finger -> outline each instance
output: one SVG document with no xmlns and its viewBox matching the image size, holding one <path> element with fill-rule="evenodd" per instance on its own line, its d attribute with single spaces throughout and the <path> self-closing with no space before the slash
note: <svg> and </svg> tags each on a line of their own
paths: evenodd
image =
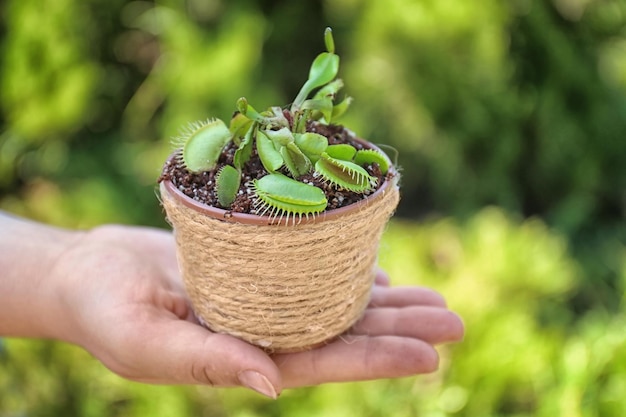
<svg viewBox="0 0 626 417">
<path fill-rule="evenodd" d="M 112 370 L 124 377 L 141 382 L 173 384 L 201 384 L 219 387 L 244 386 L 275 399 L 281 391 L 282 385 L 280 373 L 273 361 L 262 350 L 231 336 L 213 333 L 200 326 L 181 320 L 161 320 L 157 323 L 146 323 L 139 332 L 137 326 L 125 328 L 120 334 L 124 334 L 123 341 L 110 363 Z M 141 351 L 137 351 L 137 346 L 141 346 Z"/>
<path fill-rule="evenodd" d="M 416 305 L 426 305 L 442 307 L 446 307 L 445 299 L 441 295 L 435 291 L 427 288 L 419 287 L 396 287 L 388 288 L 375 286 L 372 291 L 370 306 L 377 307 L 402 307 Z"/>
<path fill-rule="evenodd" d="M 432 346 L 421 340 L 391 336 L 371 337 L 346 336 L 324 347 L 308 351 L 288 354 L 278 354 L 273 357 L 282 374 L 284 388 L 316 385 L 321 383 L 369 380 L 383 378 L 393 378 L 432 372 L 437 369 L 439 361 L 438 354 Z"/>
<path fill-rule="evenodd" d="M 444 308 L 427 306 L 414 306 L 402 308 L 373 308 L 367 309 L 363 316 L 349 332 L 353 335 L 366 335 L 371 336 L 390 335 L 407 337 L 420 339 L 432 344 L 460 341 L 463 337 L 464 327 L 460 318 L 454 313 Z"/>
<path fill-rule="evenodd" d="M 376 285 L 384 287 L 389 287 L 390 283 L 390 278 L 388 274 L 386 272 L 379 268 L 377 268 L 376 271 L 375 281 L 375 285 Z"/>
</svg>

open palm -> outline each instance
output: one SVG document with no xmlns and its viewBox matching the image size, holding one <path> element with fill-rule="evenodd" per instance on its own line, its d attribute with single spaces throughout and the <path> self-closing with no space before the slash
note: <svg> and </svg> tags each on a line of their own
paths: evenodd
<svg viewBox="0 0 626 417">
<path fill-rule="evenodd" d="M 90 231 L 58 261 L 52 273 L 63 276 L 59 294 L 66 309 L 63 338 L 84 347 L 114 372 L 128 379 L 151 383 L 209 384 L 215 386 L 246 386 L 274 398 L 285 388 L 333 382 L 397 377 L 436 371 L 439 361 L 434 344 L 461 340 L 464 326 L 458 316 L 448 310 L 442 297 L 434 291 L 418 287 L 389 288 L 384 272 L 379 272 L 370 304 L 363 317 L 349 332 L 323 347 L 298 353 L 268 355 L 260 349 L 231 336 L 213 333 L 198 324 L 188 303 L 176 263 L 174 238 L 171 233 L 157 229 L 121 226 L 104 226 Z"/>
</svg>

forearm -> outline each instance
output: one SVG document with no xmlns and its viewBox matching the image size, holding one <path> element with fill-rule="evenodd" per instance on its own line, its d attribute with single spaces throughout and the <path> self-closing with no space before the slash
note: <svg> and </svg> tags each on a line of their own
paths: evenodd
<svg viewBox="0 0 626 417">
<path fill-rule="evenodd" d="M 0 336 L 55 338 L 59 337 L 59 329 L 62 324 L 61 304 L 59 298 L 57 284 L 50 279 L 57 263 L 65 251 L 79 240 L 82 233 L 55 228 L 16 217 L 0 212 Z"/>
</svg>

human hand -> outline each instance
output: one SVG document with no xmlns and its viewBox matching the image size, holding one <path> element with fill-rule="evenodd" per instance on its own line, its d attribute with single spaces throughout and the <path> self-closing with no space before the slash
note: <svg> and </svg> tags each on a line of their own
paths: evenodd
<svg viewBox="0 0 626 417">
<path fill-rule="evenodd" d="M 260 349 L 231 336 L 213 333 L 198 324 L 190 308 L 181 282 L 175 257 L 175 244 L 171 233 L 155 229 L 119 226 L 105 226 L 86 233 L 55 262 L 49 281 L 61 304 L 61 319 L 56 323 L 55 337 L 80 345 L 90 352 L 112 371 L 127 379 L 149 383 L 182 384 L 204 384 L 218 387 L 246 386 L 274 399 L 283 389 L 324 383 L 398 377 L 435 371 L 438 365 L 438 354 L 432 345 L 461 340 L 463 333 L 463 326 L 460 319 L 446 308 L 443 298 L 434 291 L 419 287 L 389 288 L 387 276 L 381 271 L 378 275 L 371 302 L 362 319 L 345 335 L 322 347 L 305 352 L 269 355 Z"/>
</svg>

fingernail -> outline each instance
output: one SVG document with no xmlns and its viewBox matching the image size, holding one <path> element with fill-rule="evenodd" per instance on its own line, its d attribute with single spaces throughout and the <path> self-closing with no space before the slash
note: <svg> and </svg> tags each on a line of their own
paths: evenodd
<svg viewBox="0 0 626 417">
<path fill-rule="evenodd" d="M 250 370 L 246 370 L 239 373 L 238 378 L 241 384 L 253 390 L 270 398 L 275 399 L 277 398 L 277 393 L 274 387 L 267 378 L 263 375 L 255 371 Z"/>
</svg>

